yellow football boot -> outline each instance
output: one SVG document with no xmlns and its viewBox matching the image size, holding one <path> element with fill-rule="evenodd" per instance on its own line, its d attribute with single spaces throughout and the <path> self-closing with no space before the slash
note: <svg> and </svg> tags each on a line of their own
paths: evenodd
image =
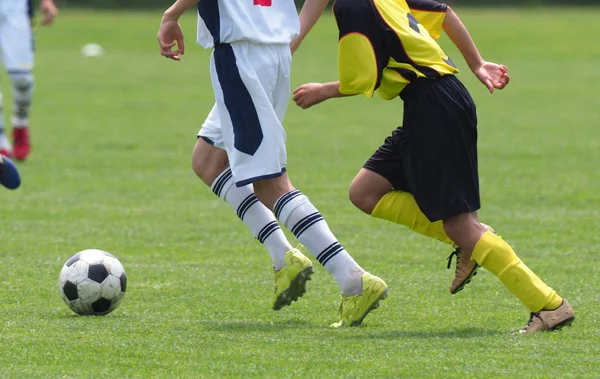
<svg viewBox="0 0 600 379">
<path fill-rule="evenodd" d="M 379 301 L 384 300 L 387 296 L 387 284 L 380 278 L 365 272 L 362 277 L 363 290 L 361 294 L 350 296 L 341 295 L 341 301 L 339 309 L 340 321 L 331 325 L 332 328 L 339 328 L 343 326 L 359 326 L 370 311 L 379 307 Z"/>
<path fill-rule="evenodd" d="M 285 306 L 289 305 L 303 295 L 306 291 L 306 282 L 311 279 L 313 272 L 313 266 L 310 260 L 296 248 L 287 252 L 285 256 L 285 263 L 282 269 L 275 271 L 274 290 L 274 295 L 273 310 L 279 310 Z"/>
</svg>

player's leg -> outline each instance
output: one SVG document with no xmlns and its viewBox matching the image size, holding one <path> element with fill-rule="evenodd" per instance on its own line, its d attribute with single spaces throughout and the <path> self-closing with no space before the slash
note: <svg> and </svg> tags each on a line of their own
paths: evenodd
<svg viewBox="0 0 600 379">
<path fill-rule="evenodd" d="M 7 132 L 4 126 L 4 122 L 3 101 L 2 94 L 0 91 L 0 155 L 11 157 L 13 152 L 12 145 L 7 137 Z M 1 62 L 5 63 L 6 52 L 6 48 L 11 42 L 5 32 L 7 25 L 8 15 L 6 15 L 2 6 L 0 6 L 0 54 L 4 60 Z"/>
<path fill-rule="evenodd" d="M 342 302 L 340 308 L 341 322 L 331 325 L 335 327 L 359 325 L 370 311 L 378 307 L 379 301 L 387 296 L 387 286 L 383 280 L 366 272 L 352 257 L 340 243 L 330 229 L 327 223 L 322 215 L 306 196 L 292 185 L 286 173 L 278 177 L 254 181 L 255 190 L 257 195 L 265 205 L 274 210 L 276 216 L 298 239 L 327 271 L 331 273 L 338 284 L 342 295 Z"/>
<path fill-rule="evenodd" d="M 382 145 L 378 150 L 367 162 L 354 179 L 350 187 L 349 196 L 352 203 L 359 209 L 373 217 L 382 219 L 406 226 L 411 230 L 422 235 L 433 238 L 450 245 L 455 249 L 448 258 L 448 268 L 450 268 L 454 256 L 460 257 L 461 251 L 455 243 L 445 233 L 442 221 L 431 222 L 420 209 L 413 195 L 404 189 L 408 189 L 402 166 L 396 157 L 385 154 L 393 145 L 386 140 L 386 144 Z M 451 294 L 460 291 L 472 276 L 477 275 L 473 267 L 469 267 L 456 283 L 451 288 Z M 486 229 L 495 232 L 493 228 L 488 225 L 481 223 Z M 464 270 L 460 264 L 457 269 Z"/>
<path fill-rule="evenodd" d="M 219 114 L 215 104 L 199 133 L 199 137 L 192 154 L 192 167 L 197 176 L 212 190 L 215 195 L 229 204 L 250 230 L 256 239 L 266 247 L 272 260 L 274 269 L 278 272 L 284 266 L 286 252 L 293 250 L 285 235 L 279 226 L 272 212 L 259 202 L 255 195 L 251 184 L 240 187 L 235 186 L 226 152 L 223 148 L 223 144 Z"/>
<path fill-rule="evenodd" d="M 519 259 L 510 245 L 499 236 L 485 229 L 479 224 L 476 212 L 470 212 L 444 220 L 444 226 L 447 233 L 460 245 L 464 255 L 463 259 L 470 259 L 476 262 L 498 277 L 505 287 L 523 303 L 531 312 L 531 317 L 528 324 L 521 332 L 527 332 L 548 331 L 558 329 L 573 322 L 574 318 L 573 310 L 567 301 L 559 296 L 554 290 L 547 285 Z"/>
<path fill-rule="evenodd" d="M 13 8 L 9 9 L 11 16 L 6 22 L 2 39 L 6 38 L 3 53 L 3 60 L 13 88 L 14 114 L 12 118 L 14 146 L 14 155 L 17 160 L 25 160 L 30 150 L 29 127 L 29 113 L 32 101 L 34 85 L 34 80 L 32 72 L 33 64 L 32 30 L 24 2 L 15 2 Z"/>
<path fill-rule="evenodd" d="M 333 274 L 343 294 L 347 296 L 355 295 L 361 292 L 361 283 L 360 279 L 365 272 L 344 249 L 330 230 L 324 218 L 305 195 L 300 191 L 294 188 L 288 177 L 287 173 L 282 173 L 279 177 L 254 181 L 255 192 L 260 200 L 268 207 L 273 210 L 276 216 L 329 272 Z"/>
</svg>

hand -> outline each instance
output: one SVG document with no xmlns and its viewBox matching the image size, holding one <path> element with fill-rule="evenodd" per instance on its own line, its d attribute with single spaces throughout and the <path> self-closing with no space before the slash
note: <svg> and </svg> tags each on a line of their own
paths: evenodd
<svg viewBox="0 0 600 379">
<path fill-rule="evenodd" d="M 510 79 L 507 67 L 503 65 L 496 64 L 491 62 L 484 62 L 481 66 L 477 68 L 473 71 L 477 77 L 488 89 L 490 93 L 494 93 L 494 89 L 502 89 L 509 83 Z"/>
<path fill-rule="evenodd" d="M 308 83 L 302 85 L 295 89 L 293 95 L 293 99 L 297 105 L 304 109 L 306 109 L 323 101 L 327 99 L 323 92 L 324 85 L 321 83 Z"/>
<path fill-rule="evenodd" d="M 40 6 L 40 12 L 44 15 L 40 25 L 47 26 L 52 24 L 56 15 L 58 14 L 58 9 L 55 4 L 53 0 L 42 0 Z"/>
<path fill-rule="evenodd" d="M 161 22 L 157 38 L 159 43 L 161 55 L 165 57 L 176 61 L 180 61 L 180 55 L 184 55 L 184 39 L 182 30 L 177 20 L 164 16 Z M 176 51 L 171 49 L 176 46 Z"/>
</svg>

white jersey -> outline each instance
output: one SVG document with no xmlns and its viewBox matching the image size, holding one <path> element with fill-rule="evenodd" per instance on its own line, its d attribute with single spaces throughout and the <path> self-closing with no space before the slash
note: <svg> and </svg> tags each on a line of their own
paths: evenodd
<svg viewBox="0 0 600 379">
<path fill-rule="evenodd" d="M 300 33 L 300 22 L 294 0 L 200 0 L 198 4 L 198 27 L 197 42 L 205 48 L 210 48 L 220 43 L 230 43 L 238 41 L 248 41 L 263 44 L 289 44 L 294 37 Z"/>
</svg>

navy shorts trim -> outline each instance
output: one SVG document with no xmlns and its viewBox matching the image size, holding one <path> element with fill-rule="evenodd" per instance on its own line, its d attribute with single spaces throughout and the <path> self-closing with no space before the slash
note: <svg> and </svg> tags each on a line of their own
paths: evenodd
<svg viewBox="0 0 600 379">
<path fill-rule="evenodd" d="M 31 74 L 32 72 L 32 70 L 28 69 L 10 69 L 12 70 L 7 70 L 7 73 L 10 74 Z"/>
<path fill-rule="evenodd" d="M 249 184 L 254 182 L 254 181 L 266 179 L 270 179 L 282 176 L 286 171 L 286 170 L 285 166 L 279 173 L 263 175 L 261 176 L 254 177 L 240 181 L 236 182 L 236 186 L 238 187 L 242 187 Z"/>
<path fill-rule="evenodd" d="M 213 142 L 210 138 L 203 136 L 199 136 L 197 137 L 202 139 L 209 144 L 214 146 L 214 140 Z"/>
</svg>

